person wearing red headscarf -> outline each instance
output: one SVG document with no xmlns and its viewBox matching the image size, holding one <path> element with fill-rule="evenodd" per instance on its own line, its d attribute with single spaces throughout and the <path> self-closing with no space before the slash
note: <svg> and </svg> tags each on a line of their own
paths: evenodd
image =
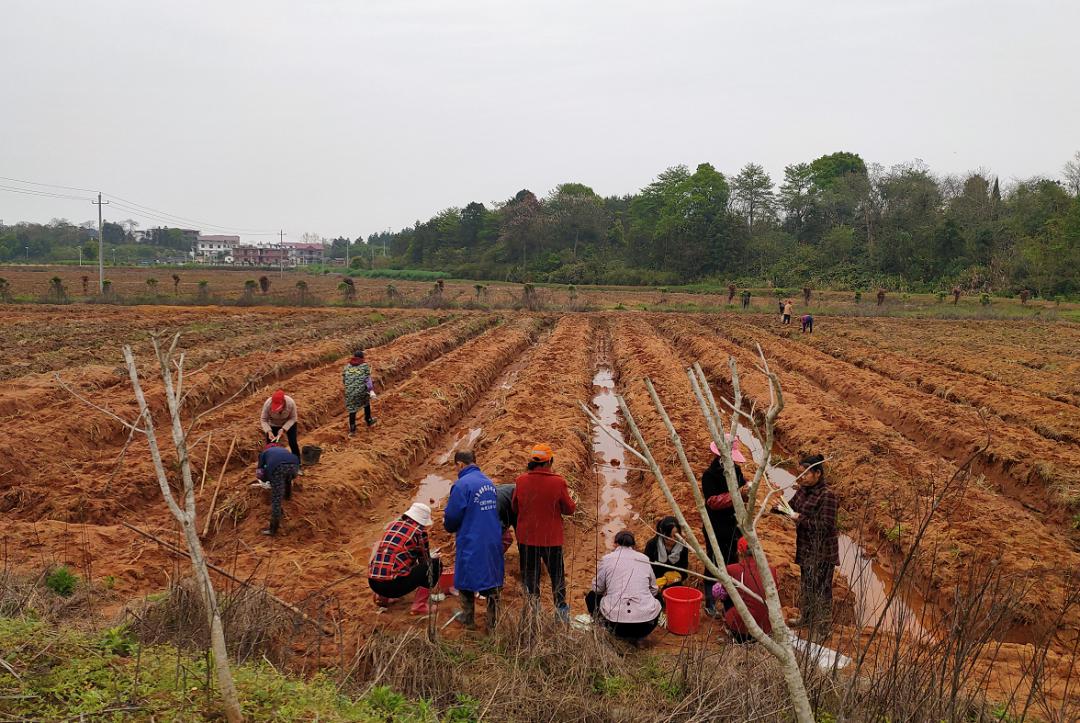
<svg viewBox="0 0 1080 723">
<path fill-rule="evenodd" d="M 295 401 L 282 390 L 278 389 L 266 401 L 263 406 L 261 416 L 261 426 L 269 442 L 279 440 L 282 432 L 286 433 L 290 451 L 300 459 L 300 451 L 297 434 L 297 407 Z"/>
</svg>

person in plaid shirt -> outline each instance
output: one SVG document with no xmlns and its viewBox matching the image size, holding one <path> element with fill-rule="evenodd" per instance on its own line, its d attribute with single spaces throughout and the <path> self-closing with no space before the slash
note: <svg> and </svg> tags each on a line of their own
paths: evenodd
<svg viewBox="0 0 1080 723">
<path fill-rule="evenodd" d="M 820 455 L 802 457 L 800 464 L 799 488 L 790 501 L 790 505 L 797 513 L 794 517 L 797 532 L 796 547 L 796 562 L 800 567 L 800 617 L 789 622 L 794 626 L 811 627 L 811 632 L 827 636 L 831 626 L 833 572 L 839 561 L 838 533 L 836 524 L 838 504 L 836 496 L 827 486 L 823 467 L 824 457 Z"/>
<path fill-rule="evenodd" d="M 430 554 L 426 528 L 432 525 L 431 507 L 422 503 L 414 503 L 403 515 L 387 526 L 370 562 L 368 574 L 369 585 L 375 596 L 376 605 L 384 607 L 393 599 L 402 597 L 415 589 L 416 593 L 410 614 L 427 615 L 430 586 L 441 575 L 441 566 L 437 555 Z"/>
</svg>

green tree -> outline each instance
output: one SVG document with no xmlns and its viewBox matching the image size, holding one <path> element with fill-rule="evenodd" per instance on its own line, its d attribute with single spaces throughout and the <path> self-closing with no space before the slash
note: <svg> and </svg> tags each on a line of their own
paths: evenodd
<svg viewBox="0 0 1080 723">
<path fill-rule="evenodd" d="M 743 214 L 747 221 L 748 232 L 753 236 L 755 220 L 772 213 L 775 201 L 774 185 L 772 180 L 763 167 L 753 163 L 747 163 L 731 181 L 731 194 L 735 205 Z"/>
</svg>

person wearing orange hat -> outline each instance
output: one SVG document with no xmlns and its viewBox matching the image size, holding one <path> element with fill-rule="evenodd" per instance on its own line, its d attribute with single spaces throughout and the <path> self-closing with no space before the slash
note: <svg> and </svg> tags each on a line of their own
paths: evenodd
<svg viewBox="0 0 1080 723">
<path fill-rule="evenodd" d="M 727 574 L 754 594 L 750 595 L 740 588 L 740 594 L 753 619 L 766 634 L 771 634 L 771 628 L 762 580 L 745 538 L 740 537 L 737 544 L 738 563 L 726 565 Z M 714 583 L 712 591 L 714 598 L 723 602 L 725 624 L 732 638 L 738 643 L 754 642 L 744 621 L 720 583 Z M 775 571 L 771 566 L 769 570 L 775 586 L 776 580 Z"/>
<path fill-rule="evenodd" d="M 705 525 L 711 526 L 719 545 L 723 564 L 733 564 L 737 562 L 736 543 L 741 536 L 732 499 L 728 489 L 720 450 L 714 442 L 709 445 L 713 456 L 711 464 L 701 475 L 702 492 L 705 502 L 707 517 Z M 745 458 L 740 449 L 738 443 L 726 435 L 728 442 L 732 444 L 732 459 L 734 463 L 738 489 L 745 491 L 747 483 L 739 465 L 745 462 Z M 707 614 L 713 617 L 716 613 L 715 604 L 710 586 L 705 587 L 705 609 Z M 703 527 L 706 552 L 712 562 L 719 563 L 714 556 L 711 544 L 708 543 L 708 531 Z"/>
<path fill-rule="evenodd" d="M 261 427 L 269 441 L 278 441 L 282 432 L 286 434 L 290 450 L 298 459 L 301 457 L 297 434 L 297 407 L 293 398 L 285 393 L 282 389 L 278 389 L 264 403 L 261 414 Z"/>
<path fill-rule="evenodd" d="M 557 618 L 565 622 L 569 620 L 569 607 L 566 601 L 566 588 L 563 555 L 563 515 L 572 515 L 577 507 L 569 493 L 567 482 L 563 477 L 551 471 L 555 455 L 549 445 L 541 443 L 532 446 L 528 451 L 528 471 L 516 478 L 511 507 L 517 518 L 516 533 L 518 544 L 521 579 L 528 601 L 535 611 L 539 606 L 541 564 L 547 568 L 551 581 Z"/>
</svg>

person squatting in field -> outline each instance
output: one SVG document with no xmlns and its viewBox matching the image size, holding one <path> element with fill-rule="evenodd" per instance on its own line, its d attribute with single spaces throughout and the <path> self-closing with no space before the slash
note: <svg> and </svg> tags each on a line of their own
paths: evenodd
<svg viewBox="0 0 1080 723">
<path fill-rule="evenodd" d="M 796 563 L 800 568 L 800 616 L 789 623 L 797 627 L 809 627 L 812 635 L 828 636 L 831 626 L 833 575 L 835 567 L 839 565 L 839 547 L 836 523 L 838 504 L 837 497 L 826 484 L 823 455 L 814 455 L 801 458 L 798 482 L 799 488 L 790 501 L 790 506 L 797 513 L 793 518 L 796 525 Z"/>
<path fill-rule="evenodd" d="M 551 580 L 556 617 L 565 622 L 569 620 L 569 607 L 566 600 L 566 584 L 564 572 L 562 516 L 574 514 L 576 505 L 569 492 L 566 480 L 552 471 L 554 456 L 552 448 L 546 444 L 536 444 L 528 452 L 528 471 L 515 479 L 516 486 L 512 500 L 512 510 L 517 516 L 516 532 L 518 541 L 520 572 L 528 603 L 535 612 L 539 610 L 541 563 L 546 567 Z"/>
<path fill-rule="evenodd" d="M 415 590 L 415 597 L 409 614 L 422 615 L 428 614 L 428 601 L 431 586 L 441 575 L 441 565 L 437 553 L 431 553 L 426 529 L 433 523 L 430 506 L 422 503 L 414 503 L 406 512 L 387 526 L 369 563 L 368 580 L 376 606 L 385 607 L 394 599 L 400 598 Z"/>
<path fill-rule="evenodd" d="M 374 393 L 374 384 L 370 365 L 366 363 L 364 350 L 357 348 L 344 368 L 343 373 L 343 382 L 345 406 L 348 413 L 349 429 L 350 436 L 356 433 L 356 415 L 362 408 L 367 426 L 372 426 L 377 422 L 372 416 L 370 403 Z"/>
<path fill-rule="evenodd" d="M 741 536 L 732 499 L 729 492 L 720 451 L 714 442 L 709 445 L 714 458 L 709 466 L 701 475 L 702 494 L 705 500 L 707 518 L 704 522 L 703 531 L 706 552 L 710 560 L 718 564 L 722 562 L 715 559 L 712 545 L 708 543 L 708 530 L 706 526 L 711 527 L 716 537 L 722 558 L 723 564 L 734 564 L 737 560 L 736 545 Z M 747 461 L 736 442 L 727 434 L 728 442 L 732 444 L 732 455 L 738 488 L 745 494 L 748 489 L 746 480 L 739 465 Z M 713 617 L 716 613 L 715 602 L 712 593 L 712 586 L 705 585 L 705 609 L 707 614 Z"/>
<path fill-rule="evenodd" d="M 630 531 L 624 530 L 615 535 L 615 549 L 602 557 L 598 564 L 596 575 L 589 591 L 585 596 L 586 607 L 594 619 L 606 627 L 617 637 L 636 643 L 650 634 L 657 626 L 662 607 L 657 597 L 659 589 L 649 558 L 634 549 L 636 539 Z"/>
<path fill-rule="evenodd" d="M 298 415 L 297 406 L 293 398 L 285 394 L 284 390 L 278 389 L 265 402 L 262 409 L 260 423 L 263 431 L 268 441 L 278 441 L 282 432 L 286 434 L 290 450 L 299 460 L 300 456 L 297 427 Z"/>
<path fill-rule="evenodd" d="M 765 600 L 764 586 L 745 538 L 740 537 L 737 544 L 738 562 L 726 566 L 727 574 L 748 589 L 752 595 L 740 590 L 741 596 L 752 618 L 766 634 L 771 634 L 771 625 Z M 714 599 L 721 600 L 724 610 L 724 619 L 726 627 L 733 640 L 738 643 L 754 642 L 746 625 L 721 583 L 712 584 Z M 769 570 L 775 586 L 776 578 L 775 571 L 771 566 Z"/>
<path fill-rule="evenodd" d="M 689 551 L 686 546 L 675 540 L 674 536 L 678 529 L 678 522 L 674 516 L 665 516 L 656 525 L 656 534 L 646 544 L 644 553 L 651 563 L 658 587 L 661 591 L 665 586 L 678 585 L 685 581 L 689 562 Z"/>
<path fill-rule="evenodd" d="M 462 450 L 455 453 L 454 460 L 457 470 L 457 479 L 452 486 L 444 513 L 444 528 L 455 536 L 454 588 L 460 592 L 461 609 L 458 619 L 467 628 L 475 628 L 475 598 L 478 593 L 486 599 L 486 619 L 488 632 L 493 631 L 496 625 L 500 591 L 504 582 L 503 534 L 498 511 L 497 492 L 494 483 L 478 468 L 473 451 Z"/>
<path fill-rule="evenodd" d="M 259 455 L 257 475 L 262 481 L 268 483 L 271 491 L 271 512 L 269 526 L 261 532 L 265 535 L 274 536 L 278 532 L 282 515 L 282 499 L 291 500 L 292 484 L 298 472 L 300 461 L 298 456 L 284 449 L 279 442 L 271 441 Z"/>
</svg>

